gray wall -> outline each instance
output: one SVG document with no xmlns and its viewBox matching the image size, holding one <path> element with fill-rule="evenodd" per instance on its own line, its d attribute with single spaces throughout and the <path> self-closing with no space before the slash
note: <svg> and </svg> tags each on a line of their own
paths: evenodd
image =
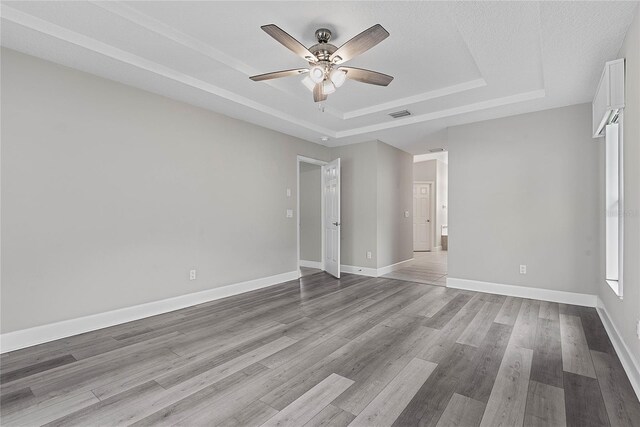
<svg viewBox="0 0 640 427">
<path fill-rule="evenodd" d="M 412 172 L 413 159 L 410 154 L 381 142 L 377 142 L 377 181 L 378 185 L 377 202 L 377 241 L 378 251 L 377 264 L 378 268 L 383 267 L 413 258 L 413 240 L 412 232 L 413 222 L 412 217 L 413 213 Z M 409 211 L 409 218 L 404 216 L 405 211 Z"/>
<path fill-rule="evenodd" d="M 327 148 L 107 80 L 4 49 L 2 53 L 2 148 L 1 157 L 2 223 L 2 286 L 1 319 L 3 333 L 296 270 L 296 220 L 285 218 L 286 208 L 295 209 L 297 155 L 329 160 Z M 198 280 L 188 281 L 189 269 L 198 269 Z M 285 189 L 292 188 L 292 197 L 287 199 Z"/>
<path fill-rule="evenodd" d="M 602 277 L 603 255 L 601 249 L 602 212 L 603 150 L 591 137 L 591 108 L 589 103 L 449 128 L 449 277 L 550 289 L 595 294 Z M 527 275 L 519 275 L 519 264 L 528 264 Z"/>
<path fill-rule="evenodd" d="M 415 163 L 413 165 L 413 181 L 431 181 L 435 182 L 438 176 L 438 160 L 427 160 L 427 161 Z"/>
<path fill-rule="evenodd" d="M 430 160 L 414 163 L 413 168 L 413 181 L 431 181 L 435 182 L 437 178 L 437 160 L 433 159 L 434 160 Z"/>
<path fill-rule="evenodd" d="M 300 259 L 310 261 L 322 262 L 321 244 L 322 233 L 321 198 L 321 166 L 308 163 L 300 163 Z"/>
<path fill-rule="evenodd" d="M 404 211 L 408 210 L 412 216 L 412 155 L 377 140 L 330 149 L 332 159 L 340 157 L 342 178 L 341 197 L 342 242 L 341 251 L 342 264 L 360 267 L 379 268 L 412 258 L 412 217 L 404 218 Z M 366 259 L 367 250 L 372 252 L 372 259 Z"/>
<path fill-rule="evenodd" d="M 635 358 L 636 367 L 640 366 L 640 340 L 635 333 L 636 322 L 640 321 L 640 159 L 640 7 L 637 6 L 635 16 L 617 58 L 626 58 L 626 77 L 623 139 L 624 165 L 624 208 L 623 291 L 623 297 L 621 301 L 603 280 L 599 282 L 599 294 L 616 328 L 631 351 L 631 356 Z M 605 143 L 601 139 L 600 144 Z"/>
<path fill-rule="evenodd" d="M 377 141 L 356 144 L 330 149 L 332 159 L 341 158 L 341 263 L 353 266 L 376 268 L 377 247 Z M 372 259 L 366 259 L 366 251 L 372 251 Z"/>
</svg>

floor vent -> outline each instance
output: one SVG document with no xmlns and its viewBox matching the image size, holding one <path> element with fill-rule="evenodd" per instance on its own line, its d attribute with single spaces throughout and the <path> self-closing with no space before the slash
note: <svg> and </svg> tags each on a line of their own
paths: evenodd
<svg viewBox="0 0 640 427">
<path fill-rule="evenodd" d="M 394 118 L 399 118 L 411 115 L 411 113 L 407 110 L 400 110 L 402 111 L 398 111 L 390 113 L 389 114 L 390 116 Z"/>
</svg>

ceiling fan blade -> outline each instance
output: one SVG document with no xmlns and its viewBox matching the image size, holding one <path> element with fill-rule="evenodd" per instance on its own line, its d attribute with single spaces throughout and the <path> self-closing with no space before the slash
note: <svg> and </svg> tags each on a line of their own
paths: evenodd
<svg viewBox="0 0 640 427">
<path fill-rule="evenodd" d="M 323 101 L 327 99 L 327 95 L 324 94 L 322 88 L 322 83 L 318 83 L 320 84 L 316 84 L 314 88 L 313 93 L 314 102 L 319 102 Z"/>
<path fill-rule="evenodd" d="M 379 24 L 377 24 L 357 35 L 345 43 L 330 56 L 330 60 L 338 64 L 349 60 L 356 56 L 361 54 L 375 46 L 389 36 L 389 33 Z"/>
<path fill-rule="evenodd" d="M 369 70 L 351 67 L 342 67 L 342 66 L 338 68 L 346 72 L 346 77 L 349 79 L 354 80 L 365 83 L 370 84 L 382 86 L 388 86 L 393 79 L 393 76 L 388 75 L 381 73 Z"/>
<path fill-rule="evenodd" d="M 261 26 L 264 31 L 276 40 L 302 58 L 309 62 L 316 62 L 317 58 L 303 45 L 293 37 L 277 26 L 272 24 Z"/>
<path fill-rule="evenodd" d="M 310 71 L 307 69 L 291 69 L 289 70 L 285 70 L 274 72 L 267 73 L 253 76 L 250 77 L 251 80 L 256 81 L 261 81 L 274 79 L 307 73 Z"/>
</svg>

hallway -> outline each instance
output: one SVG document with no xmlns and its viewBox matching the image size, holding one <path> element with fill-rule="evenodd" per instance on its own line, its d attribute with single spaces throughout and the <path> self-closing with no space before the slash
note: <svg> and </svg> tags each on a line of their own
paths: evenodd
<svg viewBox="0 0 640 427">
<path fill-rule="evenodd" d="M 435 251 L 433 252 L 414 252 L 414 260 L 403 265 L 403 267 L 397 270 L 387 274 L 381 277 L 415 282 L 440 286 L 446 286 L 447 270 L 447 251 Z"/>
</svg>

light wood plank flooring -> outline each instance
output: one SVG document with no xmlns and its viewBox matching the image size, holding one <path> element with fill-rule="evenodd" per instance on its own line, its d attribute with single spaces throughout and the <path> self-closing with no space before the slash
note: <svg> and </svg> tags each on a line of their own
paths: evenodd
<svg viewBox="0 0 640 427">
<path fill-rule="evenodd" d="M 1 355 L 1 424 L 26 426 L 109 425 L 324 426 L 534 426 L 640 426 L 640 405 L 594 309 L 458 290 L 400 280 L 346 275 L 339 281 L 321 272 L 291 282 L 149 318 Z"/>
</svg>

